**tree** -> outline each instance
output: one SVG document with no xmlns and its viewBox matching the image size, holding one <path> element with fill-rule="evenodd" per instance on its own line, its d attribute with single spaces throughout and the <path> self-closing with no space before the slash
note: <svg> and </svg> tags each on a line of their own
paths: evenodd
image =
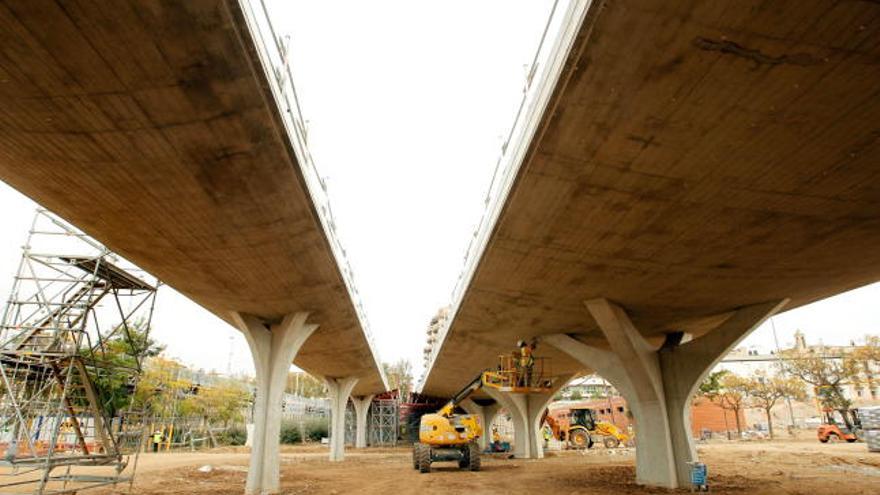
<svg viewBox="0 0 880 495">
<path fill-rule="evenodd" d="M 178 362 L 157 356 L 150 359 L 142 374 L 134 398 L 136 406 L 144 408 L 145 412 L 155 417 L 172 418 L 180 414 L 181 403 L 191 391 L 193 383 L 181 378 L 184 366 Z M 185 404 L 184 409 L 191 409 L 193 404 Z"/>
<path fill-rule="evenodd" d="M 801 400 L 806 397 L 804 383 L 796 378 L 777 376 L 768 377 L 764 372 L 760 371 L 754 376 L 744 380 L 742 385 L 750 400 L 752 407 L 759 408 L 765 412 L 767 419 L 770 437 L 773 438 L 774 434 L 771 411 L 779 399 L 786 398 Z"/>
<path fill-rule="evenodd" d="M 89 374 L 97 393 L 104 405 L 108 417 L 112 417 L 130 405 L 134 396 L 134 386 L 136 375 L 141 372 L 141 365 L 144 359 L 156 356 L 165 349 L 149 336 L 149 328 L 146 320 L 138 320 L 128 325 L 119 325 L 107 338 L 93 349 L 82 351 L 82 359 L 91 370 Z"/>
<path fill-rule="evenodd" d="M 412 373 L 412 365 L 407 359 L 400 359 L 393 364 L 387 363 L 383 363 L 383 367 L 388 381 L 389 387 L 393 390 L 398 390 L 399 397 L 405 397 L 412 391 L 414 379 Z"/>
<path fill-rule="evenodd" d="M 719 396 L 722 390 L 722 386 L 721 381 L 725 375 L 729 374 L 729 370 L 718 370 L 720 371 L 711 372 L 705 380 L 700 384 L 698 392 L 701 395 L 713 400 Z"/>
<path fill-rule="evenodd" d="M 289 372 L 285 391 L 291 394 L 311 398 L 325 397 L 325 385 L 323 381 L 305 372 Z"/>
<path fill-rule="evenodd" d="M 241 386 L 230 382 L 220 382 L 211 386 L 199 387 L 198 393 L 189 395 L 181 401 L 181 416 L 199 415 L 206 425 L 219 424 L 228 427 L 230 422 L 236 422 L 243 419 L 243 414 L 249 398 L 249 392 Z"/>
<path fill-rule="evenodd" d="M 830 348 L 823 347 L 804 349 L 789 349 L 781 353 L 783 368 L 788 374 L 798 378 L 814 387 L 818 401 L 825 410 L 836 410 L 840 412 L 848 428 L 852 428 L 849 412 L 852 405 L 851 401 L 844 396 L 842 385 L 846 383 L 858 380 L 859 370 L 858 360 L 852 356 L 844 355 L 835 355 Z"/>
<path fill-rule="evenodd" d="M 856 350 L 854 357 L 862 361 L 867 362 L 880 363 L 880 336 L 876 335 L 869 335 L 865 337 L 865 344 Z"/>
<path fill-rule="evenodd" d="M 720 377 L 720 386 L 719 391 L 716 397 L 718 403 L 722 408 L 733 412 L 738 435 L 741 439 L 742 433 L 742 427 L 740 418 L 740 414 L 746 405 L 747 389 L 747 380 L 733 373 L 726 373 Z"/>
<path fill-rule="evenodd" d="M 573 389 L 570 395 L 570 400 L 574 401 L 581 400 L 583 399 L 583 395 L 580 389 L 575 388 L 577 389 Z"/>
<path fill-rule="evenodd" d="M 864 345 L 858 347 L 853 354 L 853 359 L 857 361 L 860 368 L 859 378 L 864 378 L 864 385 L 873 390 L 876 385 L 876 381 L 874 376 L 878 367 L 880 367 L 880 336 L 874 335 L 866 335 Z"/>
</svg>

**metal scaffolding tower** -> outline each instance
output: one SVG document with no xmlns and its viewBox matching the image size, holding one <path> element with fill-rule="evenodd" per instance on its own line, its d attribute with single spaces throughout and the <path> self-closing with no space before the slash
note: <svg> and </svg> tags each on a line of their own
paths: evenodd
<svg viewBox="0 0 880 495">
<path fill-rule="evenodd" d="M 396 446 L 399 434 L 399 411 L 397 399 L 375 399 L 371 404 L 369 420 L 369 444 L 373 446 Z"/>
<path fill-rule="evenodd" d="M 138 452 L 145 435 L 142 412 L 134 410 L 133 398 L 148 337 L 158 282 L 46 210 L 37 210 L 0 323 L 0 494 L 21 492 L 24 487 L 38 494 L 74 493 L 88 488 L 133 481 Z"/>
</svg>

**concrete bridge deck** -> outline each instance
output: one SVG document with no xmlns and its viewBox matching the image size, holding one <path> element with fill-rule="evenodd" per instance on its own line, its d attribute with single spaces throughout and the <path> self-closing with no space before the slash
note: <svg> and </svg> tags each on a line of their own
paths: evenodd
<svg viewBox="0 0 880 495">
<path fill-rule="evenodd" d="M 467 284 L 453 307 L 454 315 L 426 377 L 423 391 L 448 396 L 480 369 L 494 365 L 496 355 L 511 351 L 518 339 L 555 336 L 538 348 L 538 354 L 553 357 L 553 372 L 565 375 L 600 368 L 601 350 L 625 358 L 620 365 L 656 369 L 656 355 L 640 365 L 640 349 L 675 348 L 684 339 L 716 336 L 708 351 L 720 353 L 764 318 L 742 314 L 733 339 L 719 340 L 739 311 L 764 305 L 764 317 L 781 308 L 794 308 L 880 279 L 880 97 L 880 7 L 871 2 L 709 2 L 654 0 L 593 1 L 573 41 L 558 80 L 526 149 L 496 222 L 485 223 L 486 248 L 470 253 L 475 259 Z M 591 348 L 591 359 L 575 359 L 571 347 Z"/>
<path fill-rule="evenodd" d="M 101 3 L 40 1 L 6 2 L 0 8 L 0 178 L 117 251 L 222 318 L 234 310 L 277 323 L 286 314 L 305 311 L 320 327 L 297 354 L 296 365 L 320 376 L 362 376 L 354 392 L 362 394 L 384 390 L 384 384 L 343 275 L 344 259 L 338 263 L 330 244 L 336 241 L 325 229 L 307 183 L 308 163 L 291 141 L 303 137 L 287 135 L 279 108 L 243 12 L 234 1 L 201 0 L 192 2 L 123 2 L 111 8 Z"/>
<path fill-rule="evenodd" d="M 291 360 L 300 368 L 327 379 L 334 409 L 334 431 L 344 431 L 344 408 L 351 396 L 360 407 L 373 394 L 386 390 L 385 376 L 371 343 L 366 322 L 321 183 L 308 152 L 304 124 L 286 63 L 260 3 L 214 0 L 135 2 L 88 2 L 39 0 L 0 2 L 0 178 L 244 332 L 255 359 L 257 379 L 256 429 L 247 491 L 257 493 L 277 491 L 280 401 Z M 358 447 L 365 441 L 366 408 L 358 407 Z M 342 457 L 343 435 L 331 438 L 331 458 Z"/>
</svg>

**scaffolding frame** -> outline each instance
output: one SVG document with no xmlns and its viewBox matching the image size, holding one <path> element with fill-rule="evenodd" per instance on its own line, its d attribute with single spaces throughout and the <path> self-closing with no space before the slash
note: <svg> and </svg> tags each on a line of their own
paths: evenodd
<svg viewBox="0 0 880 495">
<path fill-rule="evenodd" d="M 398 441 L 399 431 L 399 413 L 398 400 L 393 398 L 391 399 L 374 399 L 371 404 L 369 415 L 369 444 L 373 446 L 396 446 Z"/>
<path fill-rule="evenodd" d="M 19 493 L 27 486 L 36 494 L 69 494 L 91 488 L 127 482 L 130 490 L 137 464 L 137 457 L 146 435 L 143 411 L 133 409 L 133 396 L 141 371 L 142 357 L 148 338 L 159 282 L 45 209 L 36 211 L 0 324 L 0 494 Z M 142 335 L 135 332 L 139 324 L 143 329 Z"/>
</svg>

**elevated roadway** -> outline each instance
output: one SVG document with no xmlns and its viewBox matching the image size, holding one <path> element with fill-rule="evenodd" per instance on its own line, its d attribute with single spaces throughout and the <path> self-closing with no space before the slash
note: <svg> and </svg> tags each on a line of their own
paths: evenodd
<svg viewBox="0 0 880 495">
<path fill-rule="evenodd" d="M 541 338 L 537 354 L 552 357 L 554 374 L 566 376 L 595 369 L 627 395 L 639 425 L 639 481 L 667 486 L 684 483 L 688 461 L 696 458 L 681 414 L 696 383 L 721 355 L 770 315 L 880 280 L 880 43 L 880 6 L 871 2 L 707 2 L 655 0 L 593 1 L 575 17 L 576 30 L 563 42 L 559 70 L 547 75 L 544 100 L 523 113 L 502 160 L 512 161 L 506 185 L 496 188 L 453 304 L 453 314 L 421 387 L 428 394 L 449 395 L 482 368 L 493 366 L 497 355 L 513 350 L 517 339 Z"/>
<path fill-rule="evenodd" d="M 282 49 L 262 10 L 245 2 L 214 0 L 102 3 L 39 0 L 0 2 L 0 178 L 45 207 L 52 210 L 245 333 L 254 352 L 265 415 L 283 390 L 277 388 L 291 361 L 314 375 L 326 377 L 343 408 L 349 395 L 361 397 L 386 390 L 384 376 L 371 343 L 350 271 L 338 242 L 324 191 L 308 152 L 304 126 Z M 264 479 L 253 463 L 249 492 L 277 489 L 277 468 Z"/>
</svg>

